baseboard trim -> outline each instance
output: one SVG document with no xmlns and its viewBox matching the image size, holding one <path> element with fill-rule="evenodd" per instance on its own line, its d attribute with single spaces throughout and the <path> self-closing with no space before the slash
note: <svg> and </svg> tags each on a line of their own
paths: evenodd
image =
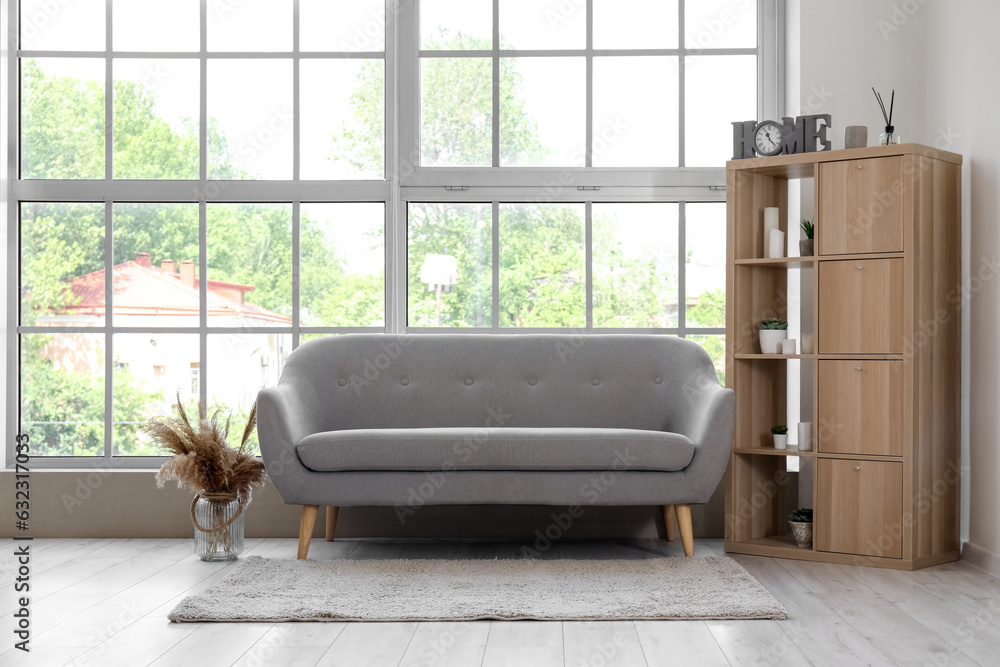
<svg viewBox="0 0 1000 667">
<path fill-rule="evenodd" d="M 1000 555 L 992 552 L 982 547 L 970 542 L 966 542 L 963 546 L 962 551 L 962 560 L 979 569 L 995 577 L 1000 578 Z"/>
<path fill-rule="evenodd" d="M 172 484 L 158 490 L 154 478 L 157 470 L 79 470 L 32 470 L 31 530 L 33 538 L 191 538 L 193 531 L 190 517 L 191 493 Z M 393 507 L 344 507 L 337 521 L 337 536 L 343 538 L 368 537 L 402 538 L 460 537 L 509 538 L 534 542 L 556 526 L 551 516 L 558 508 L 539 506 L 426 506 L 402 522 Z M 664 530 L 661 506 L 630 507 L 587 506 L 585 515 L 574 521 L 572 527 L 544 537 L 575 539 L 627 539 L 656 538 Z M 272 483 L 255 492 L 246 514 L 245 529 L 246 537 L 298 537 L 301 506 L 284 504 Z M 694 537 L 721 537 L 724 525 L 724 491 L 721 485 L 708 504 L 693 508 Z M 15 537 L 15 505 L 0 504 L 0 539 Z M 14 488 L 15 470 L 0 470 L 0 488 Z M 313 537 L 324 537 L 326 522 L 315 522 Z"/>
</svg>

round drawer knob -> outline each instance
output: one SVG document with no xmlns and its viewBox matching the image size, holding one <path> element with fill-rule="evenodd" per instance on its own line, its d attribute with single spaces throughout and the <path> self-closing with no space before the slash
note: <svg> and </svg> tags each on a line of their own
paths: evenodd
<svg viewBox="0 0 1000 667">
<path fill-rule="evenodd" d="M 339 386 L 346 386 L 347 382 L 346 379 L 341 378 L 338 381 Z"/>
<path fill-rule="evenodd" d="M 856 270 L 862 270 L 862 265 L 857 265 L 856 268 Z"/>
<path fill-rule="evenodd" d="M 592 381 L 592 385 L 594 386 L 598 386 L 600 384 L 600 380 L 598 379 L 593 379 Z"/>
<path fill-rule="evenodd" d="M 858 366 L 854 369 L 857 371 L 862 371 L 862 367 Z"/>
<path fill-rule="evenodd" d="M 530 386 L 534 386 L 537 384 L 537 380 L 535 378 L 531 378 L 528 382 Z"/>
<path fill-rule="evenodd" d="M 858 164 L 857 166 L 856 164 L 856 168 L 860 170 L 862 169 L 862 165 Z"/>
<path fill-rule="evenodd" d="M 854 467 L 856 471 L 860 471 L 862 466 L 858 465 Z"/>
<path fill-rule="evenodd" d="M 400 384 L 403 386 L 408 386 L 409 382 L 409 380 L 405 378 L 404 378 L 400 380 Z"/>
<path fill-rule="evenodd" d="M 467 378 L 465 381 L 465 383 L 467 386 L 471 386 L 473 384 L 473 380 L 471 378 Z"/>
</svg>

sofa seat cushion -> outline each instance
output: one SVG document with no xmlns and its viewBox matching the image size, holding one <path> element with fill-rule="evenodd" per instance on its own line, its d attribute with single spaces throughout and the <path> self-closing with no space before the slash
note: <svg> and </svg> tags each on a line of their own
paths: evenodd
<svg viewBox="0 0 1000 667">
<path fill-rule="evenodd" d="M 297 454 L 304 465 L 313 471 L 425 471 L 458 470 L 481 471 L 499 470 L 516 471 L 596 471 L 623 470 L 668 472 L 682 470 L 690 463 L 695 449 L 691 440 L 680 434 L 646 430 L 606 428 L 482 428 L 428 428 L 360 429 L 316 433 L 303 438 L 296 446 Z"/>
</svg>

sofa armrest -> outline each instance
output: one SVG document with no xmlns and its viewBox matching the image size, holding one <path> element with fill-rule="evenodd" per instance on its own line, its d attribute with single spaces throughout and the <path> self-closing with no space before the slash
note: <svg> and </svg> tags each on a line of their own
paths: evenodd
<svg viewBox="0 0 1000 667">
<path fill-rule="evenodd" d="M 310 471 L 302 464 L 295 450 L 296 445 L 303 437 L 322 430 L 322 422 L 317 395 L 308 380 L 294 369 L 287 368 L 277 386 L 262 389 L 257 396 L 258 434 L 262 457 L 270 479 L 286 502 L 294 493 L 289 494 L 310 475 Z"/>
<path fill-rule="evenodd" d="M 685 472 L 695 496 L 703 503 L 708 501 L 720 482 L 731 453 L 735 423 L 735 394 L 732 390 L 719 386 L 713 375 L 712 379 L 696 385 L 686 384 L 684 390 L 685 396 L 684 409 L 678 411 L 675 430 L 691 439 L 695 446 L 695 453 Z"/>
<path fill-rule="evenodd" d="M 684 385 L 682 391 L 683 395 L 681 403 L 684 407 L 677 411 L 674 430 L 690 439 L 697 445 L 712 437 L 714 427 L 718 426 L 721 417 L 724 422 L 727 410 L 735 416 L 735 395 L 733 390 L 724 388 L 714 381 L 705 381 L 697 384 L 690 382 Z"/>
</svg>

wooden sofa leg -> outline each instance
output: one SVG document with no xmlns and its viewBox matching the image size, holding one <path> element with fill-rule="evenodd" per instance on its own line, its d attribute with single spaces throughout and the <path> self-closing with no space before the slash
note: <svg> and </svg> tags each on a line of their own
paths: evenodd
<svg viewBox="0 0 1000 667">
<path fill-rule="evenodd" d="M 693 534 L 691 511 L 690 505 L 676 505 L 676 512 L 681 535 L 684 552 L 686 557 L 693 557 L 694 553 Z"/>
<path fill-rule="evenodd" d="M 339 506 L 326 506 L 325 517 L 326 515 L 325 541 L 330 542 L 334 541 L 336 527 L 339 511 Z"/>
<path fill-rule="evenodd" d="M 319 507 L 318 505 L 303 505 L 301 514 L 298 546 L 297 559 L 302 560 L 307 558 L 308 553 L 313 530 Z"/>
<path fill-rule="evenodd" d="M 672 504 L 662 506 L 664 522 L 668 541 L 674 541 L 677 536 L 677 527 L 675 521 L 675 506 Z"/>
</svg>

